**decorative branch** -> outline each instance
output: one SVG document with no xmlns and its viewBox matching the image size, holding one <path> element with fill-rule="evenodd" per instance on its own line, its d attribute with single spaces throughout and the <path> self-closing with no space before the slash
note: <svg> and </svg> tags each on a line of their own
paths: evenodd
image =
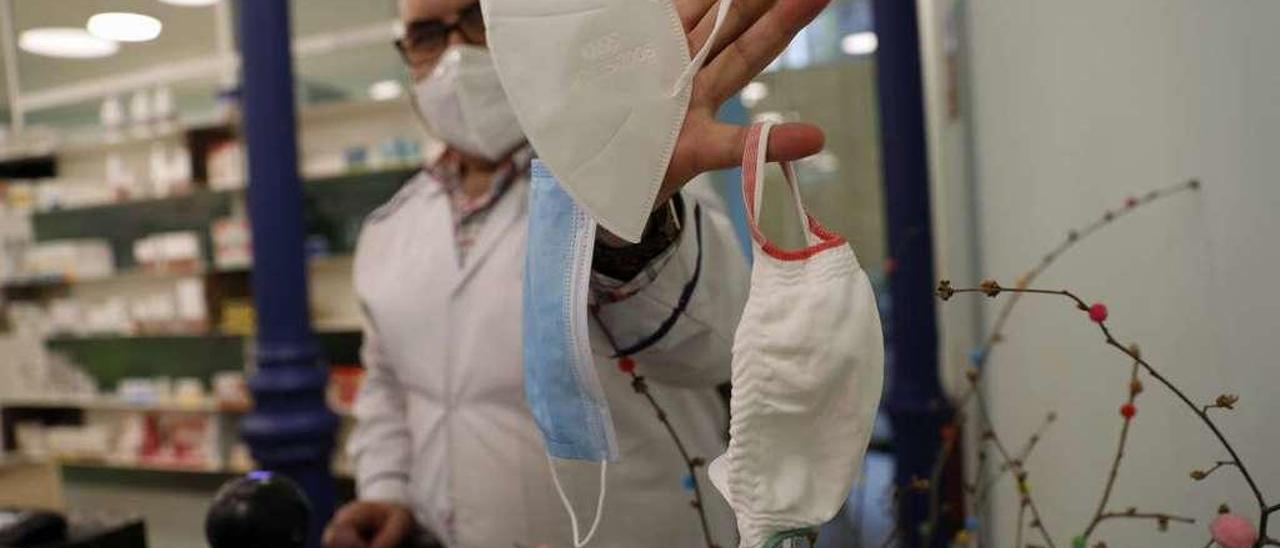
<svg viewBox="0 0 1280 548">
<path fill-rule="evenodd" d="M 1205 479 L 1220 468 L 1230 466 L 1235 466 L 1235 463 L 1231 461 L 1217 461 L 1213 467 L 1207 470 L 1193 470 L 1190 474 L 1191 478 L 1196 481 L 1201 481 Z"/>
<path fill-rule="evenodd" d="M 1238 452 L 1203 408 L 1195 404 L 1190 397 L 1141 356 L 1135 347 L 1126 347 L 1116 339 L 1107 323 L 1109 313 L 1107 307 L 1101 303 L 1089 305 L 1077 295 L 1067 290 L 1034 289 L 1022 287 L 1009 289 L 1001 287 L 994 282 L 984 282 L 980 287 L 956 289 L 945 279 L 939 285 L 936 294 L 945 301 L 957 294 L 966 293 L 981 293 L 993 298 L 1005 293 L 1060 296 L 1072 302 L 1078 310 L 1085 311 L 1104 336 L 1106 344 L 1124 354 L 1139 364 L 1143 370 L 1181 400 L 1202 423 L 1217 439 L 1222 447 L 1229 455 L 1234 466 L 1238 470 L 1248 486 L 1259 508 L 1259 536 L 1255 546 L 1263 546 L 1271 538 L 1268 534 L 1268 520 L 1274 507 L 1268 505 L 1250 470 L 1245 466 Z"/>
<path fill-rule="evenodd" d="M 1237 395 L 1227 394 L 1222 394 L 1217 397 L 1214 403 L 1202 407 L 1201 411 L 1205 413 L 1214 409 L 1221 409 L 1234 410 L 1235 406 L 1239 401 L 1239 397 Z"/>
<path fill-rule="evenodd" d="M 1017 462 L 1025 462 L 1048 429 L 1057 421 L 1057 412 L 1049 412 L 1040 426 L 1030 437 L 1018 455 Z"/>
<path fill-rule="evenodd" d="M 1047 530 L 1039 510 L 1032 497 L 1027 472 L 1023 469 L 1022 464 L 1014 461 L 1005 446 L 996 433 L 992 430 L 990 439 L 1004 460 L 1010 463 L 1017 481 L 1016 485 L 1023 505 L 1029 509 L 1033 518 L 1032 527 L 1038 530 L 1041 536 L 1050 548 L 1057 548 L 1054 542 Z M 981 412 L 984 417 L 988 416 L 986 410 L 982 408 Z"/>
<path fill-rule="evenodd" d="M 1024 526 L 1026 519 L 1026 512 L 1028 507 L 1028 503 L 1026 499 L 1022 499 L 1020 505 L 1017 521 L 1017 526 L 1015 534 L 1015 541 L 1014 546 L 1017 547 L 1024 546 L 1022 541 Z"/>
<path fill-rule="evenodd" d="M 1124 207 L 1118 211 L 1107 211 L 1097 220 L 1081 228 L 1069 231 L 1065 239 L 1042 258 L 1040 262 L 1017 280 L 1017 287 L 1026 287 L 1033 283 L 1052 265 L 1074 247 L 1099 231 L 1131 213 L 1160 200 L 1187 191 L 1196 191 L 1202 186 L 1196 179 L 1187 182 L 1151 191 L 1140 197 L 1130 197 L 1125 200 Z M 973 365 L 966 373 L 969 383 L 968 389 L 958 398 L 957 409 L 964 409 L 971 400 L 982 398 L 980 387 L 981 372 L 990 359 L 994 346 L 1004 341 L 1004 331 L 1014 309 L 1021 298 L 1021 294 L 1014 294 L 1001 309 L 985 342 L 971 353 L 970 358 Z M 943 470 L 954 452 L 954 445 L 944 444 L 935 459 L 934 470 Z M 987 489 L 983 485 L 996 481 L 983 481 L 985 449 L 979 447 L 979 477 L 974 483 L 974 489 Z M 992 428 L 989 423 L 980 420 L 980 426 L 988 431 Z M 1002 477 L 1009 467 L 1005 464 L 998 475 Z M 931 500 L 938 500 L 938 496 L 930 496 Z M 963 415 L 957 412 L 957 419 Z M 961 426 L 957 420 L 956 427 Z M 934 490 L 939 488 L 935 483 Z"/>
<path fill-rule="evenodd" d="M 1116 451 L 1104 490 L 1093 518 L 1087 527 L 1082 537 L 1086 543 L 1098 525 L 1106 518 L 1106 508 L 1113 490 L 1124 454 L 1135 408 L 1134 403 L 1138 394 L 1142 392 L 1142 385 L 1139 376 L 1139 366 L 1136 361 L 1131 369 L 1129 394 L 1126 403 L 1121 407 L 1124 418 Z"/>
<path fill-rule="evenodd" d="M 1161 513 L 1145 513 L 1139 512 L 1135 509 L 1131 508 L 1125 512 L 1111 512 L 1099 514 L 1098 519 L 1099 522 L 1111 519 L 1123 519 L 1156 520 L 1160 525 L 1161 531 L 1167 530 L 1169 522 L 1177 522 L 1189 524 L 1193 524 L 1197 521 L 1193 518 Z"/>
<path fill-rule="evenodd" d="M 684 443 L 673 427 L 666 412 L 653 396 L 650 391 L 645 377 L 636 373 L 636 365 L 633 359 L 628 356 L 621 356 L 618 360 L 618 367 L 621 372 L 630 376 L 632 389 L 645 398 L 668 433 L 679 453 L 687 469 L 687 474 L 683 486 L 693 492 L 692 506 L 698 515 L 707 548 L 721 548 L 713 541 L 703 501 L 701 484 L 697 476 L 697 470 L 707 464 L 703 457 L 691 456 Z M 615 338 L 600 316 L 598 308 L 593 306 L 591 312 L 612 348 L 617 352 L 619 347 Z"/>
</svg>

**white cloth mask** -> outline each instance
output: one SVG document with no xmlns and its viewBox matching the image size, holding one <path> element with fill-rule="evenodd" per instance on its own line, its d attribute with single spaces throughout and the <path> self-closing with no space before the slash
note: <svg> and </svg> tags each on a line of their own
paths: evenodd
<svg viewBox="0 0 1280 548">
<path fill-rule="evenodd" d="M 805 231 L 807 248 L 782 251 L 763 236 L 757 224 L 761 199 L 761 178 L 770 127 L 757 125 L 750 130 L 743 160 L 743 193 L 755 251 L 749 297 L 735 335 L 732 360 L 731 441 L 727 451 L 711 463 L 709 473 L 713 483 L 735 511 L 743 548 L 780 545 L 788 539 L 805 535 L 832 518 L 839 511 L 859 473 L 882 391 L 884 354 L 881 328 L 873 291 L 850 246 L 805 213 L 791 166 L 782 165 Z"/>
<path fill-rule="evenodd" d="M 640 241 L 672 155 L 688 109 L 693 78 L 709 54 L 732 0 L 719 0 L 714 28 L 705 46 L 691 59 L 682 22 L 671 0 L 482 0 L 489 46 L 519 121 L 536 152 L 570 194 L 603 228 L 631 242 Z"/>
<path fill-rule="evenodd" d="M 414 97 L 419 113 L 428 131 L 448 144 L 464 152 L 480 156 L 491 161 L 499 161 L 525 142 L 525 137 L 501 85 L 492 60 L 487 50 L 478 46 L 462 44 L 450 46 L 429 76 L 414 85 Z"/>
</svg>

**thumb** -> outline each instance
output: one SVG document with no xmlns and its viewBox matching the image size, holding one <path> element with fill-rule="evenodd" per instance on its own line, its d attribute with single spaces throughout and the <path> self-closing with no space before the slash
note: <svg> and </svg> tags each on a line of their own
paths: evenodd
<svg viewBox="0 0 1280 548">
<path fill-rule="evenodd" d="M 825 144 L 825 136 L 822 130 L 815 125 L 806 123 L 781 123 L 771 129 L 766 157 L 766 162 L 787 162 L 799 160 L 820 152 Z M 707 153 L 698 156 L 710 165 L 699 165 L 699 171 L 706 171 L 736 167 L 740 166 L 744 159 L 744 149 L 749 127 L 717 122 L 709 128 L 703 146 L 707 147 Z"/>
<path fill-rule="evenodd" d="M 348 525 L 332 525 L 324 532 L 322 544 L 325 548 L 368 548 L 368 547 L 357 531 L 352 527 Z"/>
<path fill-rule="evenodd" d="M 396 548 L 408 535 L 412 527 L 412 521 L 408 513 L 404 511 L 393 511 L 379 529 L 369 548 Z"/>
</svg>

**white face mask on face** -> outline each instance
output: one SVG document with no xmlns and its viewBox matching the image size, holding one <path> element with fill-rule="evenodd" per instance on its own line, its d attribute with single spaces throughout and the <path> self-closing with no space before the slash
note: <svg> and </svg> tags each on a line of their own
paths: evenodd
<svg viewBox="0 0 1280 548">
<path fill-rule="evenodd" d="M 494 161 L 500 160 L 526 140 L 500 83 L 496 70 L 487 50 L 483 47 L 463 44 L 450 46 L 430 75 L 414 85 L 414 99 L 423 122 L 431 133 L 456 149 Z"/>
</svg>

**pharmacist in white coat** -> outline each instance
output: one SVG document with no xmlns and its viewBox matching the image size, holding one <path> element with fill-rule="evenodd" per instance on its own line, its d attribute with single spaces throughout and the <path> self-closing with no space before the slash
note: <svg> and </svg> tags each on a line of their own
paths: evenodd
<svg viewBox="0 0 1280 548">
<path fill-rule="evenodd" d="M 325 533 L 327 548 L 398 546 L 421 527 L 447 547 L 573 546 L 569 521 L 554 489 L 542 440 L 524 398 L 521 364 L 521 305 L 530 151 L 515 124 L 477 124 L 476 119 L 503 120 L 502 105 L 483 102 L 496 94 L 487 81 L 484 24 L 475 0 L 400 0 L 405 34 L 398 43 L 415 81 L 415 106 L 449 148 L 368 219 L 356 251 L 355 282 L 366 320 L 363 360 L 367 373 L 356 404 L 357 423 L 347 448 L 354 459 L 359 500 L 341 509 Z M 752 42 L 728 55 L 714 55 L 695 84 L 693 103 L 657 207 L 642 242 L 631 246 L 604 233 L 596 243 L 593 292 L 602 320 L 621 347 L 650 341 L 634 358 L 690 454 L 709 460 L 723 452 L 727 414 L 715 387 L 728 381 L 732 338 L 746 297 L 748 270 L 721 202 L 696 184 L 683 188 L 697 173 L 737 164 L 741 154 L 740 128 L 714 122 L 716 107 L 751 80 L 827 2 L 823 0 L 738 0 L 739 15 L 727 24 L 725 47 L 744 36 Z M 597 325 L 592 326 L 592 345 L 617 432 L 621 461 L 609 467 L 608 494 L 593 545 L 611 547 L 698 546 L 706 543 L 684 481 L 686 466 L 662 423 L 611 357 L 613 350 Z M 821 149 L 822 135 L 810 126 L 790 125 L 779 130 L 770 153 L 777 159 L 797 159 Z M 721 547 L 737 544 L 731 513 L 714 489 L 703 489 L 711 534 Z M 589 472 L 562 475 L 579 514 L 593 517 L 598 476 L 592 464 Z M 707 15 L 713 0 L 676 0 L 695 46 L 695 23 Z M 701 210 L 701 238 L 695 229 L 695 205 Z M 683 309 L 678 304 L 688 286 L 693 297 Z"/>
</svg>

